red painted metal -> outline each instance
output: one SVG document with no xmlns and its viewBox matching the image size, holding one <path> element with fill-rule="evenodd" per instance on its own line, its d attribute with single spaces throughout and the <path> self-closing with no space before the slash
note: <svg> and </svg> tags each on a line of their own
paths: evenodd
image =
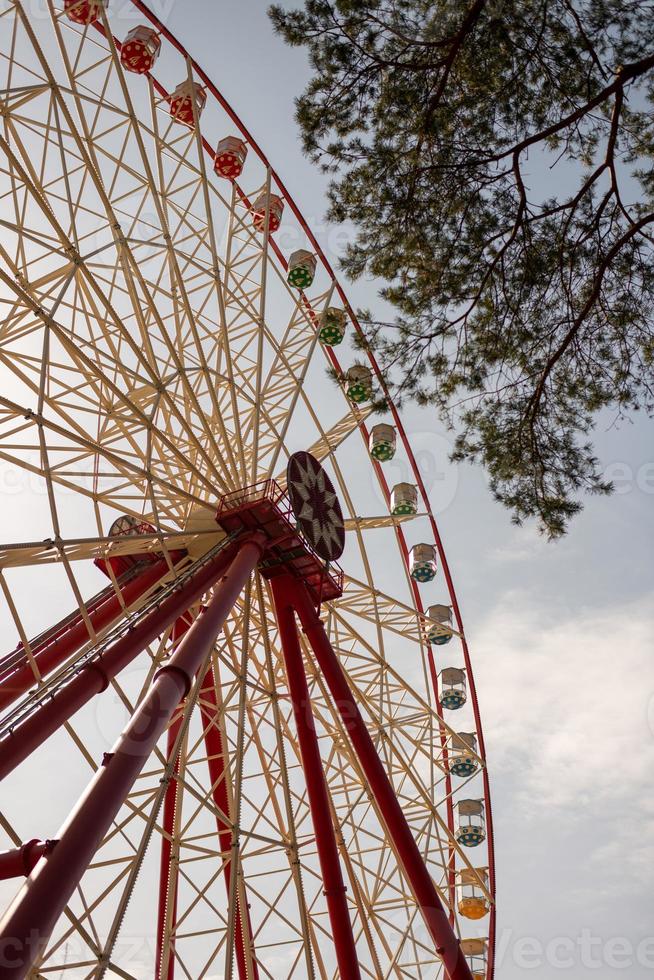
<svg viewBox="0 0 654 980">
<path fill-rule="evenodd" d="M 164 950 L 164 942 L 167 912 L 170 906 L 171 932 L 176 922 L 177 900 L 177 870 L 172 861 L 174 825 L 178 801 L 179 785 L 177 781 L 180 763 L 179 754 L 173 758 L 174 747 L 181 727 L 184 702 L 180 702 L 178 713 L 171 723 L 167 735 L 166 762 L 174 768 L 164 796 L 162 818 L 162 840 L 161 845 L 156 955 L 155 964 L 155 980 L 173 980 L 175 967 L 174 952 L 174 939 L 172 939 L 166 956 Z M 177 619 L 171 635 L 174 650 L 193 623 L 190 614 Z"/>
<path fill-rule="evenodd" d="M 287 600 L 293 603 L 352 743 L 405 873 L 450 980 L 472 980 L 472 974 L 439 897 L 436 889 L 398 801 L 394 790 L 377 752 L 327 635 L 308 594 L 301 584 L 290 578 L 285 579 Z"/>
<path fill-rule="evenodd" d="M 238 541 L 227 546 L 205 565 L 178 590 L 174 592 L 132 629 L 103 652 L 101 659 L 92 660 L 65 686 L 53 693 L 52 697 L 43 703 L 36 712 L 17 724 L 0 742 L 0 780 L 7 775 L 95 695 L 105 690 L 111 680 L 133 660 L 145 647 L 159 636 L 193 605 L 218 578 L 234 555 Z"/>
<path fill-rule="evenodd" d="M 288 496 L 275 480 L 269 479 L 224 495 L 219 501 L 216 521 L 227 533 L 247 529 L 265 532 L 270 542 L 260 566 L 260 572 L 264 578 L 271 579 L 278 575 L 289 573 L 296 576 L 304 582 L 316 604 L 341 597 L 343 589 L 343 571 L 335 561 L 327 565 L 297 528 L 294 513 Z"/>
<path fill-rule="evenodd" d="M 315 727 L 307 681 L 297 631 L 294 611 L 297 593 L 305 597 L 314 616 L 316 615 L 306 589 L 289 576 L 273 578 L 272 587 L 281 642 L 306 784 L 319 859 L 340 977 L 344 980 L 360 980 L 360 973 L 338 850 L 333 826 L 328 793 Z"/>
<path fill-rule="evenodd" d="M 158 582 L 168 569 L 164 561 L 160 560 L 133 576 L 129 576 L 120 587 L 119 594 L 112 585 L 95 597 L 88 609 L 89 620 L 97 634 L 123 616 L 125 606 L 129 606 Z M 45 677 L 62 664 L 90 640 L 89 630 L 80 612 L 75 612 L 45 634 L 31 649 L 41 677 Z M 7 666 L 4 671 L 0 662 L 0 712 L 37 684 L 34 671 L 23 649 L 19 648 L 4 659 Z"/>
<path fill-rule="evenodd" d="M 57 842 L 53 840 L 41 841 L 37 839 L 32 839 L 19 847 L 0 852 L 0 880 L 4 880 L 19 877 L 25 877 L 29 875 L 42 856 L 48 853 L 53 849 Z"/>
<path fill-rule="evenodd" d="M 160 53 L 161 45 L 161 39 L 154 29 L 139 25 L 132 29 L 124 39 L 121 50 L 121 63 L 126 70 L 138 74 L 144 74 L 151 71 Z"/>
<path fill-rule="evenodd" d="M 75 23 L 86 26 L 95 22 L 100 15 L 100 11 L 105 4 L 105 0 L 64 0 L 64 10 L 68 18 Z"/>
<path fill-rule="evenodd" d="M 214 168 L 216 175 L 232 180 L 241 175 L 248 151 L 244 141 L 236 137 L 227 136 L 220 141 L 217 147 Z"/>
<path fill-rule="evenodd" d="M 4 957 L 3 980 L 23 980 L 31 965 L 42 951 L 57 921 L 161 735 L 166 729 L 181 699 L 189 693 L 195 675 L 205 661 L 241 590 L 261 556 L 265 542 L 262 535 L 243 544 L 203 613 L 195 622 L 167 664 L 157 673 L 149 690 L 111 752 L 106 755 L 101 766 L 58 836 L 58 843 L 51 853 L 40 861 L 19 892 L 0 925 L 0 950 Z"/>
<path fill-rule="evenodd" d="M 230 854 L 232 848 L 231 811 L 227 782 L 228 774 L 225 764 L 225 756 L 221 731 L 216 722 L 218 711 L 215 689 L 215 678 L 213 666 L 209 666 L 200 695 L 200 706 L 213 800 L 217 809 L 226 819 L 216 816 L 217 830 L 222 855 Z M 259 969 L 254 957 L 252 926 L 248 904 L 243 917 L 240 903 L 236 910 L 234 938 L 237 967 L 240 980 L 259 980 Z M 243 923 L 245 918 L 247 936 L 252 948 L 252 976 L 248 972 Z M 231 881 L 232 871 L 231 862 L 227 861 L 224 866 L 224 877 L 228 897 L 231 893 Z"/>
</svg>

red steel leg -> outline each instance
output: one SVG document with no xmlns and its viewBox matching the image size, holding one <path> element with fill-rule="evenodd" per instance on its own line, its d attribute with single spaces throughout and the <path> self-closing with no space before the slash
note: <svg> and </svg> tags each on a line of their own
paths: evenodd
<svg viewBox="0 0 654 980">
<path fill-rule="evenodd" d="M 472 975 L 416 842 L 398 801 L 395 792 L 374 745 L 328 637 L 303 583 L 288 576 L 274 581 L 278 591 L 283 591 L 287 603 L 294 605 L 350 738 L 413 892 L 450 980 L 472 980 Z"/>
<path fill-rule="evenodd" d="M 17 877 L 25 877 L 29 875 L 42 856 L 54 848 L 56 841 L 41 841 L 37 839 L 33 839 L 14 849 L 0 852 L 0 880 L 4 880 Z"/>
<path fill-rule="evenodd" d="M 213 667 L 209 666 L 200 695 L 200 705 L 210 778 L 213 789 L 213 799 L 218 811 L 230 817 L 230 804 L 227 783 L 227 775 L 223 742 L 221 732 L 215 722 L 218 712 L 215 690 L 215 680 Z M 236 911 L 234 936 L 235 952 L 240 980 L 259 980 L 258 967 L 253 957 L 252 977 L 248 975 L 244 933 L 241 908 L 240 904 Z M 232 831 L 229 824 L 217 816 L 217 828 L 221 852 L 230 853 L 232 846 Z M 231 895 L 230 888 L 232 868 L 231 862 L 226 862 L 224 868 L 224 873 L 227 895 Z M 245 915 L 247 934 L 251 942 L 252 932 L 249 910 L 246 906 Z"/>
<path fill-rule="evenodd" d="M 272 579 L 272 589 L 293 710 L 297 730 L 313 825 L 336 954 L 341 980 L 361 980 L 358 959 L 346 897 L 346 893 L 332 821 L 328 794 L 311 706 L 309 693 L 295 621 L 293 605 L 294 592 L 292 579 L 287 576 Z"/>
<path fill-rule="evenodd" d="M 125 606 L 129 606 L 154 585 L 169 570 L 166 562 L 161 560 L 147 566 L 145 570 L 127 581 L 121 588 L 119 597 L 112 585 L 103 591 L 88 608 L 89 620 L 96 634 L 121 617 Z M 45 677 L 68 659 L 70 655 L 84 646 L 90 639 L 88 628 L 80 613 L 76 613 L 64 620 L 31 649 L 41 677 Z M 36 684 L 36 675 L 25 653 L 19 648 L 0 662 L 0 712 L 7 707 Z"/>
<path fill-rule="evenodd" d="M 0 743 L 0 780 L 14 769 L 93 697 L 107 688 L 111 680 L 137 657 L 145 647 L 159 636 L 193 605 L 220 576 L 235 553 L 237 542 L 227 547 L 201 568 L 177 591 L 172 592 L 164 601 L 112 646 L 103 653 L 101 661 L 93 661 L 21 723 L 17 724 Z"/>
<path fill-rule="evenodd" d="M 181 699 L 190 691 L 194 676 L 207 658 L 218 634 L 265 547 L 265 537 L 259 533 L 241 547 L 202 615 L 197 619 L 170 660 L 156 675 L 149 690 L 111 752 L 106 755 L 102 765 L 58 835 L 58 842 L 51 854 L 41 859 L 21 889 L 0 924 L 0 956 L 3 962 L 2 980 L 23 980 L 33 962 L 43 949 L 56 923 L 121 807 L 159 738 L 166 728 Z"/>
</svg>

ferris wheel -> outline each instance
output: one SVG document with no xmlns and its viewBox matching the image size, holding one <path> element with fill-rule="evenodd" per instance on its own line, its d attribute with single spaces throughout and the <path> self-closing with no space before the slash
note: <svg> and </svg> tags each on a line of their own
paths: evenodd
<svg viewBox="0 0 654 980">
<path fill-rule="evenodd" d="M 492 823 L 482 729 L 462 620 L 426 488 L 397 411 L 389 398 L 387 418 L 372 416 L 372 398 L 388 394 L 343 289 L 277 173 L 216 86 L 142 2 L 123 5 L 121 18 L 101 0 L 46 0 L 42 5 L 0 0 L 0 468 L 23 493 L 6 499 L 0 562 L 5 650 L 0 652 L 0 892 L 6 908 L 0 929 L 0 975 L 18 977 L 274 980 L 312 978 L 492 978 L 495 922 Z"/>
</svg>

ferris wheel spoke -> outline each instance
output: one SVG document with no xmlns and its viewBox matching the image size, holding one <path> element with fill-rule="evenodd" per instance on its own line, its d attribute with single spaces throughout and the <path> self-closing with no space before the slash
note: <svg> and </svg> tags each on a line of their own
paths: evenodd
<svg viewBox="0 0 654 980">
<path fill-rule="evenodd" d="M 197 185 L 192 200 L 201 200 L 204 205 L 204 229 L 202 234 L 197 235 L 197 228 L 193 229 L 196 238 L 195 253 L 191 256 L 198 265 L 197 254 L 202 243 L 203 250 L 209 252 L 203 288 L 204 304 L 213 296 L 216 302 L 217 319 L 221 326 L 220 344 L 215 344 L 213 331 L 207 332 L 206 339 L 212 338 L 212 349 L 206 355 L 196 322 L 196 316 L 191 304 L 179 258 L 173 246 L 175 235 L 171 236 L 168 215 L 169 208 L 178 213 L 179 223 L 187 219 L 189 204 L 181 214 L 174 204 L 175 187 L 172 180 L 166 183 L 164 175 L 164 163 L 161 150 L 163 145 L 159 130 L 153 88 L 150 84 L 151 117 L 157 164 L 157 183 L 150 167 L 142 140 L 138 136 L 142 162 L 146 168 L 152 195 L 155 200 L 166 244 L 171 278 L 182 302 L 184 320 L 192 337 L 194 348 L 213 410 L 213 417 L 217 420 L 223 439 L 223 447 L 231 464 L 232 472 L 239 472 L 231 441 L 239 432 L 238 413 L 232 413 L 233 433 L 228 432 L 216 390 L 215 378 L 209 367 L 209 361 L 221 347 L 226 347 L 224 299 L 220 281 L 220 266 L 207 191 L 202 147 L 195 144 L 200 167 Z M 229 358 L 227 364 L 228 376 L 233 384 L 233 371 Z M 209 431 L 212 447 L 218 450 L 213 434 Z M 190 168 L 187 163 L 184 179 L 188 181 L 188 172 Z M 123 81 L 123 92 L 129 100 L 127 88 Z M 112 43 L 112 55 L 116 61 L 115 47 Z M 206 309 L 202 316 L 208 320 Z M 189 150 L 193 143 L 189 141 Z M 180 167 L 174 176 L 178 176 Z"/>
<path fill-rule="evenodd" d="M 226 244 L 224 281 L 226 328 L 231 350 L 240 367 L 240 385 L 250 393 L 250 403 L 243 406 L 245 410 L 241 431 L 244 449 L 248 444 L 245 440 L 245 431 L 258 432 L 257 420 L 267 408 L 261 396 L 261 374 L 263 367 L 263 345 L 265 330 L 263 301 L 267 270 L 268 236 L 262 242 L 246 223 L 246 217 L 250 217 L 249 207 L 233 196 L 234 206 L 229 213 Z M 249 459 L 244 460 L 246 476 L 249 482 L 256 478 L 254 471 L 258 451 L 253 441 L 249 447 Z"/>
<path fill-rule="evenodd" d="M 370 819 L 365 815 L 374 813 L 366 792 L 356 790 L 361 799 L 353 800 L 350 794 L 351 773 L 359 768 L 354 756 L 346 750 L 343 762 L 339 770 L 344 781 L 348 810 L 352 810 L 352 819 L 340 823 L 355 828 L 351 845 L 355 855 L 361 855 L 357 860 L 361 883 L 357 883 L 357 890 L 364 889 L 368 897 L 365 919 L 376 923 L 377 932 L 382 935 L 388 928 L 382 909 L 388 909 L 390 904 L 398 910 L 408 911 L 412 901 L 398 880 L 398 866 L 395 859 L 391 858 L 383 829 L 375 831 L 369 826 L 364 830 Z M 328 698 L 324 684 L 315 676 L 324 698 Z M 367 938 L 374 959 L 375 947 L 370 934 Z M 343 731 L 340 744 L 347 745 L 347 737 Z M 372 862 L 376 853 L 377 867 L 375 872 Z M 334 795 L 334 783 L 332 778 L 331 787 Z M 341 720 L 335 717 L 335 723 L 339 724 Z M 365 841 L 357 840 L 363 834 Z M 377 813 L 375 819 L 380 819 Z"/>
<path fill-rule="evenodd" d="M 216 535 L 215 531 L 177 532 L 163 531 L 157 533 L 133 535 L 127 540 L 114 537 L 101 536 L 92 538 L 48 539 L 43 541 L 0 544 L 0 569 L 54 563 L 61 561 L 61 553 L 65 553 L 69 561 L 90 561 L 99 557 L 106 559 L 110 557 L 125 555 L 144 555 L 157 553 L 164 544 L 176 549 L 185 549 L 209 537 L 213 539 Z"/>
<path fill-rule="evenodd" d="M 268 466 L 268 472 L 272 472 L 278 455 L 293 417 L 294 410 L 304 382 L 309 365 L 317 343 L 316 331 L 307 331 L 307 317 L 299 303 L 294 308 L 291 318 L 281 339 L 276 341 L 262 329 L 261 336 L 267 338 L 273 348 L 274 362 L 266 378 L 262 380 L 259 401 L 267 406 L 266 416 L 252 414 L 244 431 L 246 438 L 255 428 L 255 419 L 259 417 L 260 445 L 260 457 L 263 462 L 273 449 L 275 453 Z M 261 463 L 257 467 L 257 473 L 263 468 Z"/>
<path fill-rule="evenodd" d="M 138 301 L 138 292 L 142 293 L 144 298 L 143 306 L 152 312 L 160 334 L 167 343 L 169 353 L 183 381 L 184 371 L 179 357 L 175 354 L 173 345 L 157 312 L 157 307 L 149 295 L 145 281 L 133 256 L 123 237 L 120 249 L 125 255 L 125 261 L 121 261 L 121 268 L 127 288 L 131 289 L 133 310 L 138 322 L 142 318 L 141 305 Z M 86 146 L 93 157 L 93 164 L 88 163 L 89 172 L 92 176 L 99 167 L 97 156 L 92 148 L 94 142 L 90 139 L 80 98 L 76 90 L 73 76 L 71 83 L 82 124 L 86 132 L 86 143 L 83 145 L 64 103 L 55 81 L 26 21 L 24 26 L 30 35 L 36 51 L 40 58 L 44 73 L 48 77 L 72 135 L 76 142 L 84 159 L 87 155 Z M 120 228 L 116 217 L 100 184 L 96 183 L 99 206 L 103 207 L 106 217 L 112 228 Z M 131 344 L 133 353 L 143 363 L 144 359 L 140 348 L 132 342 L 129 333 L 122 326 L 122 321 L 117 317 L 123 339 Z M 147 329 L 141 325 L 141 338 L 146 351 L 151 348 Z M 186 393 L 195 403 L 196 410 L 201 416 L 201 408 L 187 382 L 185 386 Z M 213 469 L 215 476 L 219 478 L 219 472 L 209 456 L 199 447 L 207 464 Z M 59 37 L 62 55 L 70 73 L 70 66 L 63 43 Z M 220 451 L 214 440 L 213 448 L 219 459 Z M 62 229 L 57 228 L 64 242 L 65 236 Z M 210 433 L 205 433 L 211 443 L 214 436 Z M 108 310 L 112 309 L 108 299 L 105 303 Z M 89 275 L 89 280 L 95 284 L 95 279 Z M 152 353 L 149 360 L 153 361 Z"/>
<path fill-rule="evenodd" d="M 425 514 L 411 514 L 409 515 L 383 515 L 372 517 L 357 517 L 345 520 L 345 530 L 354 530 L 358 528 L 364 531 L 374 529 L 391 527 L 395 528 L 409 521 L 426 516 Z"/>
<path fill-rule="evenodd" d="M 334 773 L 341 771 L 339 765 L 334 770 L 333 760 L 332 763 L 327 762 L 327 772 L 331 774 L 331 778 L 330 787 L 333 793 L 335 788 L 333 780 Z M 365 917 L 364 915 L 360 905 L 358 905 L 362 921 L 365 921 L 367 916 L 373 918 L 373 911 L 369 905 Z M 361 887 L 354 877 L 351 883 L 354 893 L 361 893 Z M 346 772 L 352 773 L 352 757 L 348 755 L 346 764 Z M 366 934 L 366 940 L 371 949 L 374 960 L 374 946 L 370 935 Z M 340 725 L 340 720 L 330 715 L 329 720 L 330 725 L 336 721 L 336 724 Z M 355 853 L 365 853 L 365 849 L 362 850 L 361 845 L 355 845 Z M 328 723 L 326 719 L 320 712 L 319 716 L 323 725 Z M 350 811 L 354 805 L 351 798 L 347 805 L 347 810 Z M 348 852 L 343 839 L 342 854 L 344 855 Z M 341 728 L 342 736 L 347 741 L 347 737 Z M 349 796 L 349 790 L 346 784 L 345 791 Z M 339 804 L 339 809 L 342 809 L 342 804 Z M 350 870 L 352 873 L 352 865 L 350 864 Z M 338 800 L 338 795 L 333 799 Z M 324 686 L 323 688 L 323 698 L 324 696 Z M 381 854 L 383 858 L 383 850 Z M 347 779 L 349 782 L 349 775 Z M 340 739 L 338 744 L 340 745 Z M 368 804 L 366 799 L 366 804 Z"/>
<path fill-rule="evenodd" d="M 358 430 L 367 417 L 372 411 L 372 407 L 368 405 L 362 407 L 352 405 L 347 414 L 327 430 L 321 434 L 320 438 L 311 445 L 308 451 L 322 463 L 329 457 L 333 457 L 339 447 L 352 433 Z M 280 472 L 275 479 L 283 480 L 284 476 Z"/>
<path fill-rule="evenodd" d="M 346 590 L 338 608 L 339 612 L 345 611 L 371 622 L 378 622 L 377 613 L 381 618 L 383 626 L 408 639 L 420 642 L 419 624 L 428 621 L 428 617 L 405 603 L 391 597 L 376 589 L 371 590 L 369 586 L 350 576 L 347 576 Z M 460 632 L 444 624 L 436 628 L 439 636 L 460 636 Z M 373 618 L 371 605 L 375 599 L 375 617 Z"/>
<path fill-rule="evenodd" d="M 48 330 L 52 331 L 70 356 L 73 364 L 82 375 L 86 376 L 100 407 L 103 401 L 102 388 L 107 388 L 119 404 L 127 408 L 131 424 L 142 430 L 147 430 L 150 437 L 150 421 L 134 401 L 130 400 L 117 386 L 110 382 L 106 375 L 94 377 L 91 373 L 96 370 L 91 358 L 83 354 L 69 339 L 66 334 L 52 318 L 48 315 L 46 326 Z M 161 444 L 160 453 L 168 452 L 170 461 L 176 460 L 178 467 L 177 477 L 189 466 L 188 456 L 184 454 L 172 440 L 166 438 L 160 430 L 157 434 L 157 442 Z M 121 427 L 120 437 L 127 440 L 133 448 L 134 455 L 140 455 L 138 443 L 127 427 Z M 52 397 L 45 398 L 42 391 L 39 398 L 57 412 L 60 402 Z M 199 470 L 192 468 L 195 477 L 208 488 L 213 485 Z M 151 466 L 153 460 L 146 457 L 143 461 Z M 104 412 L 112 411 L 109 402 Z M 150 457 L 152 454 L 152 445 L 150 441 Z M 47 363 L 44 358 L 43 367 Z"/>
<path fill-rule="evenodd" d="M 142 431 L 150 431 L 150 421 L 136 405 L 102 374 L 98 374 L 97 365 L 74 344 L 70 340 L 67 334 L 54 319 L 47 315 L 21 290 L 22 297 L 27 305 L 31 305 L 35 313 L 39 315 L 47 330 L 52 330 L 65 349 L 93 392 L 87 399 L 88 406 L 102 404 L 102 388 L 108 387 L 118 403 L 128 409 L 128 422 Z M 61 397 L 74 391 L 78 402 L 76 409 L 79 417 L 79 401 L 83 394 L 79 381 L 75 388 L 61 386 L 61 394 L 56 398 L 49 396 L 43 399 L 55 412 L 81 432 L 85 431 L 82 425 L 72 420 L 69 413 L 65 411 Z M 185 472 L 189 465 L 188 458 L 178 448 L 176 444 L 159 432 L 158 439 L 161 444 L 161 452 L 169 452 L 171 460 L 177 460 L 179 474 Z M 140 456 L 138 444 L 134 440 L 128 428 L 123 426 L 116 430 L 116 438 L 127 438 Z M 22 377 L 25 384 L 36 393 L 43 388 L 43 373 L 41 370 L 41 381 L 31 380 L 25 372 Z M 191 468 L 194 474 L 208 489 L 213 484 L 197 469 Z M 0 270 L 0 278 L 11 288 L 20 289 L 12 284 L 8 276 Z M 108 401 L 106 409 L 107 414 L 113 410 L 113 403 Z M 89 417 L 95 416 L 95 408 Z M 2 352 L 3 360 L 8 357 Z"/>
<path fill-rule="evenodd" d="M 345 636 L 356 637 L 355 643 L 359 648 L 368 651 L 369 658 L 362 658 L 360 654 L 351 658 L 354 666 L 349 667 L 350 657 L 344 661 L 344 668 L 353 688 L 369 714 L 386 750 L 390 752 L 389 743 L 384 741 L 383 734 L 386 729 L 394 732 L 398 745 L 403 744 L 405 736 L 414 748 L 416 755 L 411 761 L 414 766 L 421 756 L 442 768 L 442 752 L 435 753 L 433 749 L 424 751 L 424 736 L 433 726 L 442 729 L 446 735 L 452 735 L 453 731 L 434 710 L 391 666 L 380 659 L 374 647 L 366 643 L 346 621 L 338 615 L 337 620 L 344 629 L 345 635 L 340 635 L 338 647 L 342 655 L 347 651 Z M 379 683 L 378 674 L 383 672 L 387 679 L 387 699 L 381 702 L 373 697 Z M 413 729 L 417 732 L 414 736 L 410 734 Z"/>
<path fill-rule="evenodd" d="M 40 426 L 86 450 L 92 455 L 99 455 L 113 464 L 117 472 L 125 478 L 125 486 L 134 486 L 135 480 L 141 483 L 142 491 L 146 493 L 150 484 L 163 492 L 169 491 L 175 499 L 182 498 L 206 508 L 212 508 L 212 503 L 187 491 L 183 487 L 175 486 L 122 457 L 116 452 L 108 450 L 107 447 L 74 431 L 67 429 L 53 421 L 42 416 L 36 416 L 32 409 L 17 404 L 0 395 L 0 407 L 6 408 L 16 418 L 20 416 L 29 419 L 32 425 Z M 75 487 L 81 492 L 93 496 L 93 492 L 80 487 Z M 53 482 L 63 482 L 53 474 L 52 478 Z M 109 497 L 109 492 L 105 492 L 105 497 Z M 38 472 L 43 475 L 43 471 L 39 468 Z M 38 447 L 38 440 L 34 445 Z M 23 465 L 20 460 L 18 465 Z"/>
<path fill-rule="evenodd" d="M 99 980 L 104 977 L 123 919 L 127 905 L 131 898 L 146 850 L 156 827 L 160 809 L 165 803 L 168 792 L 169 780 L 179 765 L 178 758 L 183 752 L 191 716 L 198 698 L 202 682 L 201 678 L 196 681 L 194 689 L 187 697 L 182 712 L 176 719 L 172 729 L 173 737 L 169 739 L 165 774 L 151 804 L 150 812 L 145 821 L 138 847 L 133 859 L 123 891 L 116 908 L 112 924 L 101 954 L 101 964 L 93 975 Z"/>
<path fill-rule="evenodd" d="M 299 917 L 304 961 L 308 980 L 314 980 L 315 975 L 313 954 L 312 931 L 306 907 L 302 865 L 298 845 L 297 829 L 289 778 L 284 733 L 284 726 L 278 698 L 278 687 L 282 665 L 278 663 L 277 675 L 273 662 L 273 652 L 267 625 L 270 621 L 271 601 L 268 591 L 264 590 L 260 576 L 257 576 L 257 611 L 260 623 L 261 639 L 265 669 L 265 677 L 262 682 L 267 681 L 270 693 L 271 719 L 279 768 L 279 783 L 281 787 L 283 799 L 283 816 L 280 820 L 280 826 L 284 827 L 288 838 L 287 856 L 290 864 Z M 319 968 L 324 976 L 324 967 L 319 960 Z"/>
<path fill-rule="evenodd" d="M 265 440 L 257 452 L 260 462 L 258 472 L 263 466 L 263 460 L 272 452 L 277 456 L 300 393 L 310 358 L 316 346 L 316 333 L 309 310 L 295 301 L 285 336 L 277 339 L 261 315 L 262 282 L 269 271 L 278 274 L 271 264 L 269 252 L 245 223 L 245 216 L 249 216 L 249 197 L 244 195 L 241 203 L 242 217 L 237 210 L 230 217 L 226 264 L 228 272 L 225 282 L 228 310 L 234 312 L 230 321 L 230 333 L 242 366 L 242 384 L 248 388 L 250 400 L 247 412 L 244 434 L 252 434 L 259 426 L 260 440 Z M 266 381 L 258 377 L 263 361 L 259 348 L 264 342 L 272 357 L 272 364 L 268 374 L 269 382 L 276 387 L 266 390 Z M 250 446 L 248 453 L 250 467 L 254 466 L 254 452 Z M 286 342 L 297 334 L 297 343 Z M 268 464 L 268 472 L 273 470 L 274 460 Z"/>
<path fill-rule="evenodd" d="M 286 767 L 285 758 L 285 753 L 280 748 L 279 763 L 272 759 L 270 761 L 280 765 L 280 774 L 284 788 L 284 795 L 288 802 L 292 823 L 296 825 L 298 820 L 302 821 L 301 813 L 306 813 L 305 804 L 298 800 L 301 805 L 301 809 L 293 819 L 293 808 L 290 804 L 293 795 L 289 787 L 288 778 L 288 771 Z M 307 928 L 302 930 L 303 942 L 305 950 L 305 961 L 310 954 L 307 950 L 307 942 L 313 945 L 314 953 L 317 953 L 315 945 L 315 935 L 312 939 L 312 932 L 307 921 Z M 297 748 L 292 734 L 285 721 L 280 721 L 280 731 L 285 732 L 286 738 L 290 738 L 290 744 L 295 754 L 297 754 Z M 300 849 L 294 861 L 291 854 L 288 855 L 291 865 L 291 871 L 293 871 L 294 863 L 298 870 L 301 868 L 301 856 L 302 851 Z M 296 876 L 296 889 L 300 885 L 298 893 L 302 909 L 304 906 L 302 899 L 304 888 L 301 883 L 305 876 Z M 288 887 L 289 881 L 288 876 L 285 880 L 283 877 L 276 889 L 276 894 L 280 899 L 284 889 Z M 248 856 L 244 853 L 243 857 L 246 880 L 251 882 L 251 876 L 248 872 Z M 258 751 L 260 760 L 265 758 L 265 749 L 262 753 L 261 743 L 259 743 Z M 272 772 L 272 783 L 269 779 L 269 786 L 276 780 L 280 779 Z M 274 908 L 276 903 L 274 899 L 270 899 L 270 907 Z M 261 715 L 261 708 L 257 707 L 257 714 Z M 259 728 L 261 727 L 262 721 L 259 721 Z M 278 705 L 277 698 L 274 703 Z M 314 975 L 310 971 L 309 976 Z M 318 957 L 318 965 L 320 961 Z"/>
</svg>

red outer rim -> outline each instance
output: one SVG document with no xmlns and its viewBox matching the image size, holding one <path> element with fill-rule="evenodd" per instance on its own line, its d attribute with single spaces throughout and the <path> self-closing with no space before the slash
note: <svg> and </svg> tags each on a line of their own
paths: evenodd
<svg viewBox="0 0 654 980">
<path fill-rule="evenodd" d="M 373 353 L 367 349 L 367 355 L 378 382 L 386 398 L 415 479 L 424 502 L 442 567 L 461 640 L 478 741 L 479 756 L 483 761 L 482 775 L 487 832 L 489 887 L 493 902 L 490 912 L 487 979 L 494 980 L 496 923 L 496 884 L 493 823 L 489 779 L 486 764 L 485 743 L 469 650 L 464 632 L 463 621 L 439 529 L 432 513 L 425 486 L 398 411 L 390 396 L 383 376 Z M 365 336 L 360 323 L 328 260 L 285 185 L 250 132 L 210 78 L 179 41 L 141 0 L 130 0 L 131 4 L 142 13 L 191 66 L 195 73 L 237 127 L 249 145 L 269 171 L 271 178 L 308 238 L 323 266 L 333 280 L 335 289 L 350 317 L 355 330 L 360 337 Z M 390 501 L 390 492 L 379 462 L 372 460 L 374 467 L 387 501 Z M 396 532 L 403 556 L 408 562 L 408 549 L 402 528 L 398 525 Z M 271 237 L 268 243 L 285 269 L 287 262 L 278 245 Z M 331 348 L 323 348 L 334 369 L 342 373 L 338 359 Z M 421 614 L 424 610 L 417 585 L 413 582 L 412 586 L 416 608 Z M 149 71 L 145 76 L 150 78 L 158 92 L 168 100 L 169 94 Z M 448 824 L 453 825 L 452 800 L 448 790 Z M 214 149 L 203 136 L 203 147 L 213 161 Z M 362 422 L 359 427 L 367 448 L 368 442 L 368 429 Z M 248 199 L 236 183 L 235 188 L 245 203 Z M 96 26 L 104 35 L 104 27 L 97 21 Z M 428 647 L 428 658 L 433 662 L 432 650 Z M 436 710 L 440 712 L 436 690 Z M 121 41 L 114 39 L 119 51 Z"/>
</svg>

